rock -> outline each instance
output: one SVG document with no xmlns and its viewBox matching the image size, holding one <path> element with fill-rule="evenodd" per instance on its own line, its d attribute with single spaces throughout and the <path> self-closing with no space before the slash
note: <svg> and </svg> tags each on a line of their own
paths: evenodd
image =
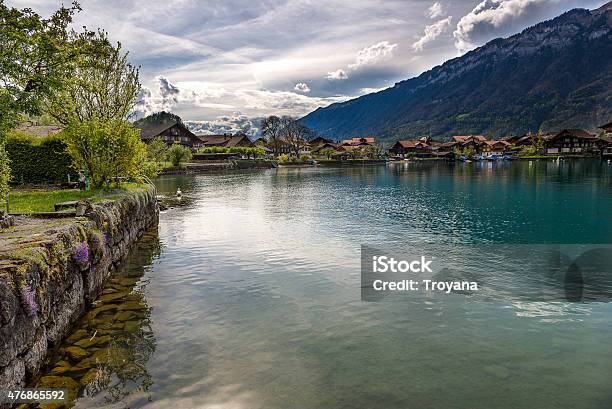
<svg viewBox="0 0 612 409">
<path fill-rule="evenodd" d="M 62 388 L 67 390 L 67 393 L 70 400 L 75 400 L 77 397 L 79 387 L 78 383 L 71 378 L 66 376 L 43 376 L 39 381 L 36 386 L 36 387 L 41 389 L 46 388 Z"/>
<path fill-rule="evenodd" d="M 0 368 L 0 384 L 3 389 L 8 389 L 12 387 L 19 386 L 23 386 L 23 380 L 25 377 L 26 372 L 25 363 L 20 359 L 16 359 L 8 365 Z"/>
<path fill-rule="evenodd" d="M 136 316 L 136 313 L 133 311 L 126 310 L 128 311 L 122 311 L 116 314 L 114 318 L 116 321 L 123 322 L 127 321 Z"/>
<path fill-rule="evenodd" d="M 87 348 L 91 347 L 95 345 L 101 345 L 108 344 L 112 339 L 111 337 L 107 335 L 102 335 L 104 336 L 97 336 L 93 338 L 89 339 L 84 339 L 77 342 L 74 344 L 82 348 Z"/>
<path fill-rule="evenodd" d="M 510 376 L 510 372 L 506 367 L 499 365 L 488 365 L 483 368 L 483 369 L 486 373 L 495 377 L 499 379 L 506 379 Z"/>
<path fill-rule="evenodd" d="M 69 336 L 66 340 L 69 344 L 72 344 L 79 340 L 87 337 L 89 333 L 85 330 L 83 329 L 79 329 Z M 94 334 L 89 335 L 90 336 Z"/>
<path fill-rule="evenodd" d="M 76 346 L 70 346 L 65 349 L 65 351 L 69 356 L 72 359 L 77 361 L 82 359 L 88 356 L 88 355 L 87 351 L 80 347 Z"/>
<path fill-rule="evenodd" d="M 123 298 L 130 293 L 128 292 L 130 291 L 123 291 L 125 292 L 120 292 L 108 294 L 103 295 L 98 298 L 98 301 L 103 302 L 108 302 L 116 300 Z"/>
<path fill-rule="evenodd" d="M 37 339 L 32 346 L 28 351 L 24 358 L 24 362 L 26 367 L 26 372 L 30 377 L 37 373 L 39 369 L 42 364 L 47 352 L 47 339 L 45 331 L 43 326 L 43 330 L 38 333 Z"/>
<path fill-rule="evenodd" d="M 92 213 L 93 209 L 93 208 L 90 202 L 86 200 L 80 200 L 76 205 L 76 217 L 81 217 Z"/>
<path fill-rule="evenodd" d="M 85 386 L 91 383 L 100 377 L 101 373 L 101 371 L 95 368 L 91 368 L 80 380 L 80 383 Z"/>
</svg>

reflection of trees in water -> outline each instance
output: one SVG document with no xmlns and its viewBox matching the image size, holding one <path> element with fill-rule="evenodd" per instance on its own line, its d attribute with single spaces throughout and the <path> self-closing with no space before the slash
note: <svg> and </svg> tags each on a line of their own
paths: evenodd
<svg viewBox="0 0 612 409">
<path fill-rule="evenodd" d="M 150 322 L 151 310 L 147 303 L 144 293 L 144 283 L 140 281 L 154 259 L 160 255 L 161 247 L 156 229 L 145 234 L 118 270 L 112 275 L 101 294 L 88 312 L 77 324 L 70 335 L 56 350 L 49 361 L 49 365 L 33 383 L 37 387 L 66 387 L 71 397 L 92 396 L 102 393 L 106 403 L 116 403 L 135 392 L 146 392 L 154 382 L 147 370 L 147 364 L 156 347 L 156 340 Z"/>
</svg>

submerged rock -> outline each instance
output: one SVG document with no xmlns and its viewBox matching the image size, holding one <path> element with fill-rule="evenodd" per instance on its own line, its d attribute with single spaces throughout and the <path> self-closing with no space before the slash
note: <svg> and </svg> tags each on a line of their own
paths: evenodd
<svg viewBox="0 0 612 409">
<path fill-rule="evenodd" d="M 70 346 L 65 349 L 66 353 L 70 356 L 69 357 L 75 360 L 80 360 L 84 358 L 88 355 L 87 351 L 77 346 Z"/>
</svg>

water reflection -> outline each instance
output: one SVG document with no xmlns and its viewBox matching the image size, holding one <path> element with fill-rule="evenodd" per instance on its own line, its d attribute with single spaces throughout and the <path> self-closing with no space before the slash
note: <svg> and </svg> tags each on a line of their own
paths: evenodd
<svg viewBox="0 0 612 409">
<path fill-rule="evenodd" d="M 50 356 L 45 367 L 31 385 L 36 388 L 59 387 L 67 389 L 72 401 L 65 405 L 55 404 L 40 405 L 44 408 L 54 408 L 73 407 L 78 399 L 94 399 L 98 406 L 120 402 L 128 395 L 139 396 L 143 399 L 147 400 L 147 392 L 153 381 L 147 369 L 147 364 L 156 348 L 156 340 L 151 325 L 151 311 L 144 294 L 147 283 L 140 280 L 151 264 L 152 260 L 160 255 L 160 245 L 156 228 L 144 235 L 128 258 L 110 279 L 101 294 L 84 317 L 78 321 L 71 334 Z"/>
</svg>

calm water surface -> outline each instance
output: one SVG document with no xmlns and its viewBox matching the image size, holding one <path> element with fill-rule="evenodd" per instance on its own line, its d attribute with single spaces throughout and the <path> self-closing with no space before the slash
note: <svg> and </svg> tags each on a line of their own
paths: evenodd
<svg viewBox="0 0 612 409">
<path fill-rule="evenodd" d="M 107 298 L 96 305 L 103 311 L 80 324 L 82 338 L 98 330 L 109 337 L 94 353 L 107 357 L 79 370 L 63 351 L 49 367 L 67 365 L 64 374 L 82 385 L 78 408 L 276 408 L 280 409 L 339 408 L 504 408 L 612 408 L 612 306 L 609 302 L 579 303 L 546 303 L 501 297 L 482 299 L 457 294 L 399 302 L 368 303 L 360 301 L 360 244 L 485 245 L 495 243 L 612 243 L 612 165 L 593 160 L 560 163 L 528 162 L 489 164 L 402 163 L 380 167 L 341 169 L 283 169 L 210 175 L 166 177 L 157 180 L 159 191 L 171 195 L 180 187 L 184 195 L 178 206 L 161 213 L 159 231 L 146 235 L 106 292 Z M 503 278 L 519 285 L 520 276 Z"/>
</svg>

